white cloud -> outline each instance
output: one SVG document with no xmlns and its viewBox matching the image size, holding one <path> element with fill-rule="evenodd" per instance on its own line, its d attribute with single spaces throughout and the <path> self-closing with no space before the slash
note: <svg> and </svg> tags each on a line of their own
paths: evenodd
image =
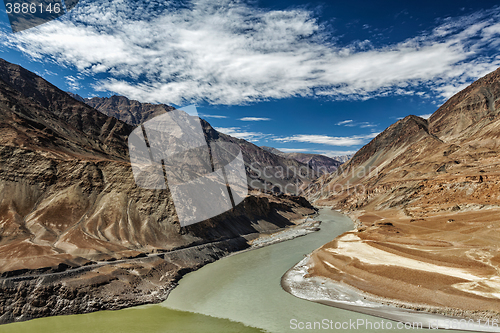
<svg viewBox="0 0 500 333">
<path fill-rule="evenodd" d="M 353 127 L 368 128 L 374 127 L 378 126 L 369 122 L 355 122 L 352 120 L 345 120 L 337 123 L 336 124 L 336 125 L 349 127 Z"/>
<path fill-rule="evenodd" d="M 335 157 L 349 155 L 355 154 L 357 151 L 353 150 L 343 151 L 321 150 L 314 149 L 298 148 L 276 148 L 279 150 L 286 153 L 293 153 L 295 152 L 300 153 L 304 153 L 319 154 L 324 155 L 328 157 Z"/>
<path fill-rule="evenodd" d="M 367 122 L 361 122 L 360 124 L 359 122 L 359 127 L 362 128 L 370 128 L 375 127 L 378 125 Z"/>
<path fill-rule="evenodd" d="M 426 119 L 427 119 L 433 114 L 431 113 L 429 114 L 419 115 L 419 117 Z"/>
<path fill-rule="evenodd" d="M 229 117 L 221 115 L 215 115 L 201 114 L 200 117 L 209 118 L 221 119 L 225 119 Z"/>
<path fill-rule="evenodd" d="M 310 153 L 314 151 L 315 150 L 300 148 L 275 148 L 285 153 Z"/>
<path fill-rule="evenodd" d="M 80 79 L 73 76 L 65 76 L 66 82 L 67 85 L 70 90 L 75 91 L 80 89 L 81 87 L 79 80 Z"/>
<path fill-rule="evenodd" d="M 263 133 L 257 132 L 250 132 L 240 128 L 241 127 L 215 127 L 215 130 L 228 135 L 238 138 L 250 141 L 254 141 L 254 142 L 258 141 L 263 138 L 270 136 L 268 135 Z"/>
<path fill-rule="evenodd" d="M 16 34 L 1 34 L 0 41 L 3 45 L 18 49 L 40 61 L 54 61 L 67 66 L 74 66 L 84 74 L 107 73 L 110 77 L 96 81 L 95 89 L 116 93 L 141 101 L 175 104 L 185 104 L 205 101 L 215 104 L 242 104 L 254 101 L 295 96 L 329 96 L 335 99 L 366 99 L 378 96 L 415 94 L 414 87 L 424 84 L 445 98 L 468 83 L 500 66 L 500 59 L 490 55 L 485 50 L 498 50 L 500 29 L 500 7 L 468 16 L 449 20 L 434 30 L 396 44 L 375 48 L 367 41 L 344 47 L 337 46 L 329 36 L 331 32 L 315 18 L 313 12 L 305 9 L 271 10 L 259 9 L 240 0 L 198 0 L 177 5 L 173 2 L 152 2 L 124 0 L 81 0 L 76 8 L 62 18 Z"/>
<path fill-rule="evenodd" d="M 437 88 L 437 90 L 444 99 L 448 99 L 450 98 L 457 93 L 462 90 L 469 86 L 469 83 L 460 83 L 456 83 L 446 84 L 441 86 Z"/>
<path fill-rule="evenodd" d="M 272 120 L 269 118 L 253 117 L 244 117 L 239 119 L 241 121 L 253 121 L 251 122 L 258 121 L 268 121 Z"/>
<path fill-rule="evenodd" d="M 347 146 L 364 145 L 370 140 L 376 137 L 379 133 L 373 133 L 361 135 L 357 135 L 342 137 L 336 137 L 324 135 L 317 135 L 301 134 L 285 137 L 280 137 L 272 134 L 268 134 L 260 132 L 254 132 L 248 131 L 239 127 L 215 127 L 216 130 L 225 134 L 235 137 L 255 142 L 262 139 L 266 139 L 278 142 L 296 142 L 337 146 Z M 309 150 L 309 152 L 324 152 L 324 150 Z M 307 150 L 299 150 L 295 149 L 294 152 L 303 152 Z M 287 152 L 292 152 L 284 148 L 284 150 L 278 149 Z"/>
<path fill-rule="evenodd" d="M 347 146 L 362 145 L 366 144 L 369 139 L 372 139 L 380 133 L 371 133 L 366 135 L 357 135 L 345 137 L 335 137 L 324 135 L 310 135 L 302 134 L 281 138 L 274 138 L 275 141 L 284 142 L 297 142 L 308 143 L 321 144 L 335 146 Z"/>
</svg>

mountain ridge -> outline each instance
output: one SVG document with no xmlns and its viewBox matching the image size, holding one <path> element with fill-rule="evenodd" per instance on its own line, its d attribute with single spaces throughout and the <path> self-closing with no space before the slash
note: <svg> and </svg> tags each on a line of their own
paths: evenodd
<svg viewBox="0 0 500 333">
<path fill-rule="evenodd" d="M 261 148 L 272 153 L 286 158 L 295 160 L 305 164 L 315 171 L 318 176 L 336 171 L 342 163 L 335 159 L 324 155 L 318 154 L 310 154 L 297 152 L 287 153 L 281 151 L 275 148 L 263 146 L 259 148 Z"/>
<path fill-rule="evenodd" d="M 131 131 L 132 127 L 111 117 L 106 116 L 87 105 L 74 99 L 67 99 L 68 94 L 37 75 L 28 71 L 20 66 L 9 63 L 0 58 L 0 79 L 6 84 L 10 86 L 32 101 L 38 104 L 43 108 L 48 109 L 55 116 L 80 131 L 98 138 L 103 144 L 101 148 L 108 154 L 123 155 L 127 153 L 126 138 Z"/>
<path fill-rule="evenodd" d="M 303 187 L 307 186 L 311 181 L 318 177 L 316 170 L 305 163 L 274 154 L 263 149 L 250 142 L 218 132 L 205 119 L 200 119 L 207 142 L 226 142 L 238 144 L 242 151 L 248 178 L 248 182 L 251 188 L 282 193 L 300 194 Z M 137 126 L 163 113 L 171 111 L 173 107 L 163 104 L 142 103 L 122 96 L 114 96 L 107 98 L 95 97 L 84 101 L 104 114 L 117 118 L 132 125 Z"/>
</svg>

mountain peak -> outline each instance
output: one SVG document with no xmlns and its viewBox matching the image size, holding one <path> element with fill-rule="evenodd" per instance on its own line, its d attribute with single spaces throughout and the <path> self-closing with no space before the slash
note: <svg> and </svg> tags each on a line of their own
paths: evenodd
<svg viewBox="0 0 500 333">
<path fill-rule="evenodd" d="M 498 162 L 498 141 L 500 131 L 500 68 L 477 81 L 454 96 L 442 106 L 427 120 L 417 116 L 411 115 L 394 123 L 358 151 L 341 172 L 315 182 L 309 188 L 308 192 L 311 198 L 316 198 L 344 209 L 358 209 L 369 206 L 377 209 L 399 207 L 408 207 L 419 198 L 427 198 L 420 191 L 437 179 L 444 184 L 456 184 L 445 188 L 450 189 L 461 187 L 464 182 L 477 178 L 481 182 L 488 176 L 488 172 L 496 174 Z M 360 186 L 367 191 L 354 197 L 347 191 L 332 194 L 329 189 L 339 185 Z M 426 200 L 425 205 L 436 205 L 436 211 L 441 211 L 439 200 L 447 200 L 442 189 L 433 188 L 427 191 L 436 197 Z M 473 197 L 457 195 L 450 190 L 450 195 L 458 201 L 473 201 L 480 196 Z M 412 210 L 426 212 L 420 201 Z"/>
<path fill-rule="evenodd" d="M 131 125 L 137 126 L 159 115 L 174 109 L 173 107 L 163 104 L 142 103 L 138 101 L 129 99 L 127 97 L 116 95 L 109 97 L 102 97 L 86 98 L 85 103 L 105 114 L 121 120 Z"/>
<path fill-rule="evenodd" d="M 11 129 L 15 131 L 18 140 L 34 147 L 55 147 L 53 143 L 58 140 L 66 141 L 65 145 L 57 143 L 58 148 L 65 147 L 65 152 L 72 153 L 86 151 L 92 151 L 100 156 L 106 155 L 121 158 L 128 153 L 125 140 L 132 128 L 116 119 L 108 117 L 87 105 L 73 98 L 66 93 L 37 75 L 19 66 L 0 59 L 0 75 L 2 90 L 3 105 L 0 109 L 4 123 L 9 124 Z"/>
<path fill-rule="evenodd" d="M 375 154 L 393 149 L 397 149 L 405 146 L 425 136 L 429 135 L 428 124 L 427 120 L 414 115 L 410 115 L 400 120 L 390 126 L 376 137 L 369 143 L 360 149 L 352 158 L 350 164 L 362 164 Z"/>
</svg>

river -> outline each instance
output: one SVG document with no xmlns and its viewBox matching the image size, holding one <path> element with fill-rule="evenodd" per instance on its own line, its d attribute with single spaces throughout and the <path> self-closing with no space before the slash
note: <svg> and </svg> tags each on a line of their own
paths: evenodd
<svg viewBox="0 0 500 333">
<path fill-rule="evenodd" d="M 280 284 L 281 276 L 307 254 L 341 234 L 353 228 L 352 221 L 345 216 L 327 209 L 321 209 L 318 219 L 322 221 L 321 230 L 317 232 L 289 241 L 227 257 L 186 275 L 172 292 L 167 300 L 161 304 L 141 306 L 117 311 L 103 311 L 89 314 L 43 318 L 21 323 L 17 323 L 0 326 L 0 332 L 11 333 L 38 332 L 42 333 L 67 332 L 75 333 L 82 332 L 103 333 L 196 332 L 232 333 L 241 332 L 312 332 L 312 330 L 305 330 L 292 329 L 291 323 L 319 322 L 325 319 L 342 323 L 362 319 L 366 322 L 381 323 L 382 319 L 346 310 L 326 306 L 297 298 L 283 291 Z M 388 332 L 396 330 L 372 329 L 359 330 L 365 332 Z"/>
</svg>

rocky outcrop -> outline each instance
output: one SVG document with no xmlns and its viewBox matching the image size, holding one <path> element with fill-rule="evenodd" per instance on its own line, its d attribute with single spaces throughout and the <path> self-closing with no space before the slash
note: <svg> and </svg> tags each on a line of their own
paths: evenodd
<svg viewBox="0 0 500 333">
<path fill-rule="evenodd" d="M 163 113 L 173 110 L 173 107 L 163 104 L 142 103 L 134 100 L 131 100 L 123 96 L 115 95 L 107 98 L 99 97 L 88 98 L 84 99 L 85 103 L 86 103 L 93 108 L 107 115 L 115 118 L 132 125 L 135 126 L 139 125 Z"/>
</svg>

